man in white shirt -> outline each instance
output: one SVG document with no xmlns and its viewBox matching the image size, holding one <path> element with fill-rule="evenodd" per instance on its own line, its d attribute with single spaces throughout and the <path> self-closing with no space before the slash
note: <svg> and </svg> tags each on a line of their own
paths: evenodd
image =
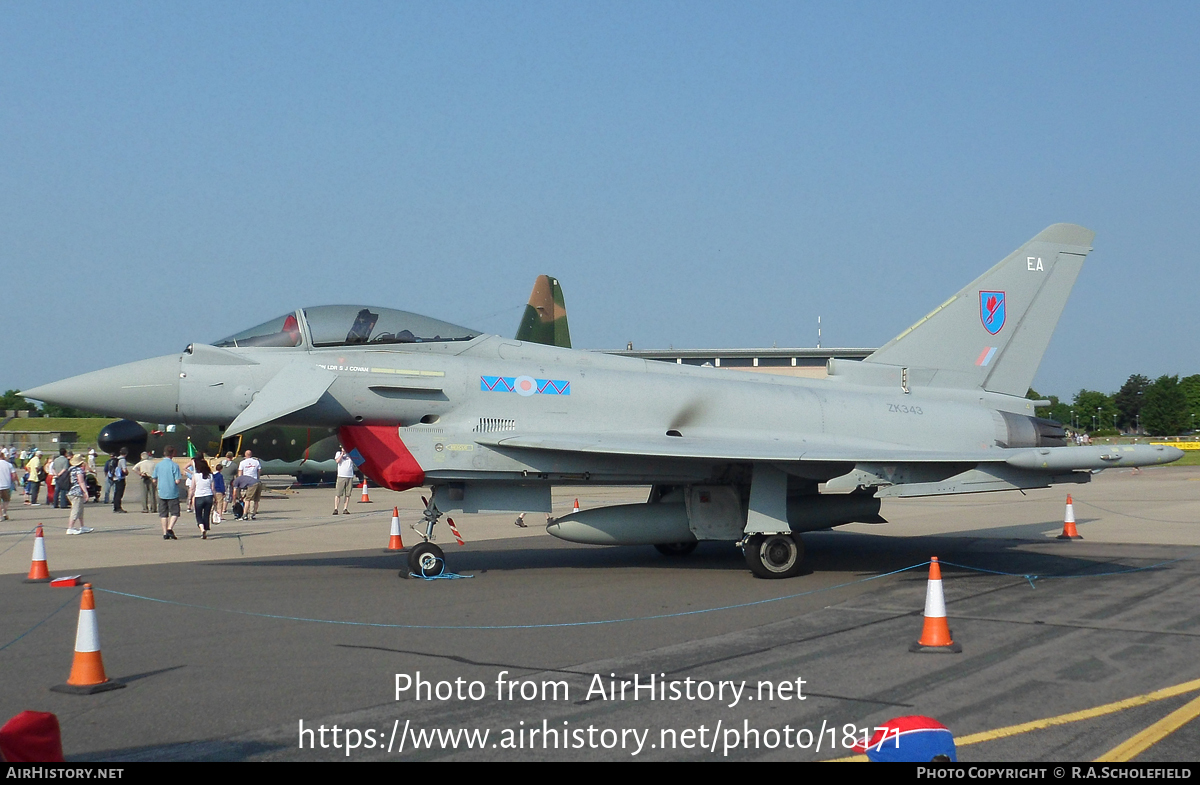
<svg viewBox="0 0 1200 785">
<path fill-rule="evenodd" d="M 244 504 L 243 517 L 248 517 L 252 520 L 256 518 L 262 487 L 260 482 L 255 482 L 255 484 L 245 489 L 243 493 Z M 238 471 L 239 476 L 245 476 L 256 480 L 260 480 L 261 463 L 252 456 L 252 451 L 247 449 Z"/>
<path fill-rule="evenodd" d="M 339 450 L 334 457 L 337 467 L 337 474 L 335 498 L 335 508 L 333 514 L 338 515 L 338 500 L 342 499 L 342 514 L 348 514 L 348 505 L 353 486 L 355 467 L 353 460 L 343 447 L 339 446 Z"/>
<path fill-rule="evenodd" d="M 0 455 L 0 520 L 8 521 L 8 509 L 11 498 L 12 490 L 14 488 L 16 480 L 16 468 L 4 457 Z"/>
</svg>

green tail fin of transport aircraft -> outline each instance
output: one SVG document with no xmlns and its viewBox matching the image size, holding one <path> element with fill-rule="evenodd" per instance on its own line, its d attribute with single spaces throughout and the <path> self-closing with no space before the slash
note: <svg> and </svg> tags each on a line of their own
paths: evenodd
<svg viewBox="0 0 1200 785">
<path fill-rule="evenodd" d="M 571 343 L 564 298 L 558 279 L 542 274 L 536 280 L 527 306 L 523 315 L 515 339 L 563 348 L 571 348 Z"/>
</svg>

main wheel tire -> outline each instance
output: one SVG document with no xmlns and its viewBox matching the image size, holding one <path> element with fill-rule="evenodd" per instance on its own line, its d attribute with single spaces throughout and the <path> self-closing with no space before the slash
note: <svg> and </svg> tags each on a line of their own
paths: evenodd
<svg viewBox="0 0 1200 785">
<path fill-rule="evenodd" d="M 408 555 L 408 565 L 411 574 L 426 577 L 434 577 L 442 574 L 445 570 L 444 554 L 441 548 L 434 543 L 423 542 L 411 549 Z"/>
<path fill-rule="evenodd" d="M 757 534 L 751 536 L 744 548 L 744 554 L 749 567 L 756 577 L 771 579 L 794 577 L 801 572 L 804 553 L 803 544 L 799 537 L 793 534 Z"/>
<path fill-rule="evenodd" d="M 655 544 L 654 547 L 660 554 L 670 557 L 679 557 L 691 554 L 696 548 L 698 543 L 694 541 L 690 542 L 670 543 Z"/>
</svg>

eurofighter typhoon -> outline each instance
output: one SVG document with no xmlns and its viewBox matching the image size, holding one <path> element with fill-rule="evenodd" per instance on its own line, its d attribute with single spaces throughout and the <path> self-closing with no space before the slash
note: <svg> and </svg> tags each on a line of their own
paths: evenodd
<svg viewBox="0 0 1200 785">
<path fill-rule="evenodd" d="M 108 368 L 28 390 L 25 397 L 147 421 L 215 424 L 230 436 L 267 423 L 335 427 L 361 470 L 377 483 L 393 490 L 430 486 L 420 543 L 408 552 L 411 570 L 428 576 L 443 570 L 442 552 L 433 541 L 435 525 L 446 512 L 550 511 L 554 485 L 651 485 L 647 502 L 590 509 L 549 521 L 548 533 L 572 542 L 605 545 L 651 544 L 667 555 L 684 555 L 705 539 L 738 543 L 753 573 L 768 579 L 798 575 L 803 557 L 802 533 L 854 522 L 880 522 L 881 499 L 1023 489 L 1089 481 L 1093 470 L 1169 463 L 1183 452 L 1161 445 L 1067 447 L 1061 424 L 1034 416 L 1036 403 L 1025 398 L 1095 233 L 1068 223 L 1046 229 L 861 362 L 830 360 L 827 380 L 769 376 L 615 356 L 499 337 L 407 312 L 345 304 L 300 309 L 212 344 L 193 343 L 181 353 Z M 558 317 L 556 302 L 540 314 L 547 323 Z"/>
</svg>

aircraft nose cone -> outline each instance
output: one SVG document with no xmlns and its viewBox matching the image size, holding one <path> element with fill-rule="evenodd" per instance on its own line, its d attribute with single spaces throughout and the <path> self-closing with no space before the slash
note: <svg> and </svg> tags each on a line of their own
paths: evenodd
<svg viewBox="0 0 1200 785">
<path fill-rule="evenodd" d="M 1178 448 L 1172 446 L 1168 446 L 1163 450 L 1166 454 L 1166 461 L 1169 462 L 1177 461 L 1185 456 L 1185 452 Z"/>
<path fill-rule="evenodd" d="M 23 397 L 100 414 L 145 421 L 172 422 L 178 420 L 178 409 L 180 370 L 180 355 L 170 355 L 112 367 L 36 387 L 21 393 Z"/>
</svg>

